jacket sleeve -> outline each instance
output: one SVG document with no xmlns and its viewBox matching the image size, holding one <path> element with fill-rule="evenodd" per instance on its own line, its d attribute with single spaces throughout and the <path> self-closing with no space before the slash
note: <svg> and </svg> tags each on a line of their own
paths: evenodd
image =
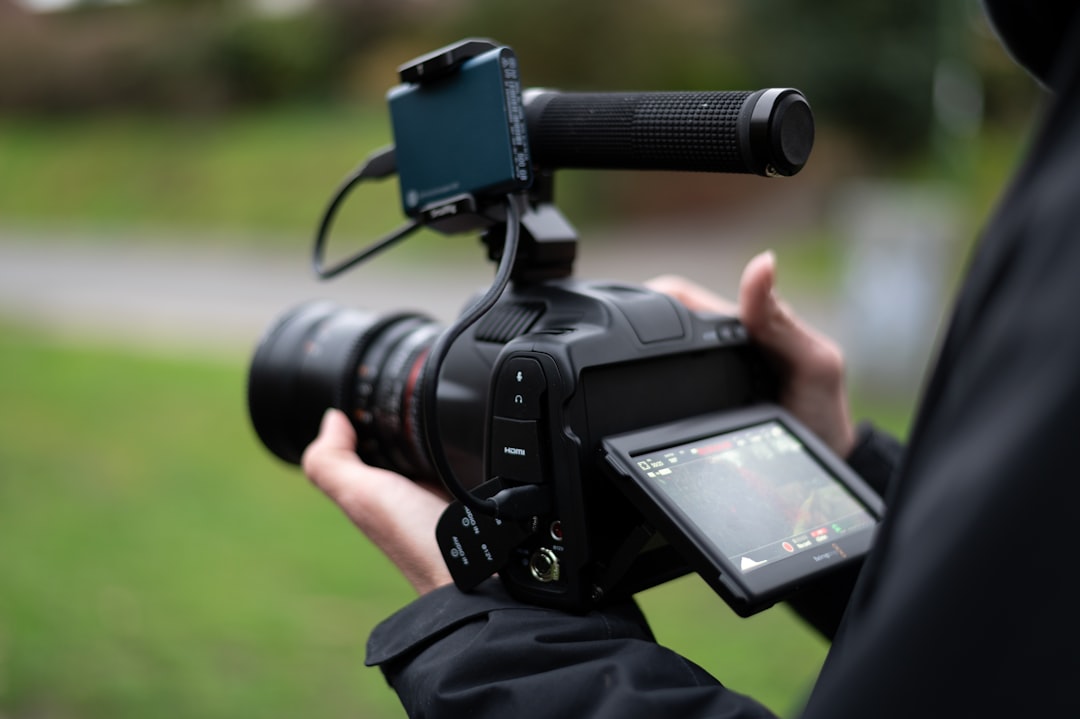
<svg viewBox="0 0 1080 719">
<path fill-rule="evenodd" d="M 885 497 L 888 485 L 899 467 L 903 454 L 903 447 L 897 439 L 877 429 L 871 423 L 863 422 L 858 427 L 855 446 L 846 460 L 848 465 L 867 482 L 878 495 Z"/>
<path fill-rule="evenodd" d="M 830 641 L 835 637 L 840 621 L 849 600 L 862 563 L 848 567 L 816 583 L 810 588 L 791 598 L 788 603 L 800 617 Z M 903 446 L 895 438 L 876 429 L 869 423 L 859 425 L 856 444 L 847 460 L 848 465 L 867 482 L 876 493 L 883 496 L 900 463 L 903 453 Z"/>
<path fill-rule="evenodd" d="M 774 716 L 769 710 L 746 696 L 728 690 L 698 666 L 656 643 L 641 613 L 633 603 L 624 603 L 580 616 L 523 604 L 511 599 L 498 581 L 492 579 L 467 595 L 450 585 L 420 598 L 376 627 L 368 643 L 367 665 L 379 665 L 411 718 L 555 717 L 625 718 L 666 716 L 741 719 Z"/>
<path fill-rule="evenodd" d="M 399 696 L 410 717 L 449 717 L 564 716 L 629 719 L 658 716 L 742 718 L 773 716 L 763 705 L 726 688 L 694 663 L 657 644 L 636 604 L 627 602 L 578 616 L 521 603 L 510 597 L 499 582 L 492 579 L 466 595 L 450 585 L 422 597 L 380 624 L 369 637 L 367 665 L 379 666 Z M 856 568 L 795 599 L 792 606 L 825 635 L 831 637 L 851 590 Z M 900 454 L 899 443 L 866 426 L 849 461 L 879 492 L 883 488 Z"/>
</svg>

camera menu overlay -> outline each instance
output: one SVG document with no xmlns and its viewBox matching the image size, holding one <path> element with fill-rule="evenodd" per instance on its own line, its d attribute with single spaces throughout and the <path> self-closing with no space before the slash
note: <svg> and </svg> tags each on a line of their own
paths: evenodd
<svg viewBox="0 0 1080 719">
<path fill-rule="evenodd" d="M 633 458 L 638 471 L 665 494 L 735 566 L 746 572 L 806 551 L 834 551 L 830 543 L 843 533 L 873 525 L 875 520 L 865 507 L 812 457 L 801 442 L 779 422 L 771 421 Z"/>
</svg>

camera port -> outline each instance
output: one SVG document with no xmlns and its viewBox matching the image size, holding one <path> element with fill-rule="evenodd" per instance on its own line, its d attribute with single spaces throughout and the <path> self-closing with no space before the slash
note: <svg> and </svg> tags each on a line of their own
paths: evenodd
<svg viewBox="0 0 1080 719">
<path fill-rule="evenodd" d="M 560 520 L 555 520 L 550 523 L 549 530 L 550 535 L 556 542 L 561 542 L 564 537 L 562 526 Z"/>
<path fill-rule="evenodd" d="M 548 583 L 559 579 L 560 569 L 558 558 L 552 550 L 547 548 L 540 548 L 531 555 L 529 567 L 532 576 L 539 581 L 544 583 Z"/>
</svg>

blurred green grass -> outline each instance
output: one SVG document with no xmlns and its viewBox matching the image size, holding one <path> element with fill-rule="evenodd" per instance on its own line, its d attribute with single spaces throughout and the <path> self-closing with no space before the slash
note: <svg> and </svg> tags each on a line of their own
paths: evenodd
<svg viewBox="0 0 1080 719">
<path fill-rule="evenodd" d="M 39 233 L 60 233 L 74 241 L 97 242 L 138 237 L 140 242 L 226 243 L 235 246 L 292 248 L 307 242 L 338 183 L 371 153 L 393 142 L 385 106 L 328 104 L 313 106 L 288 106 L 265 111 L 199 118 L 168 118 L 146 115 L 17 117 L 0 115 L 0 228 L 27 228 Z M 343 240 L 372 239 L 404 222 L 396 180 L 366 183 L 352 192 L 335 219 L 334 236 Z M 560 182 L 560 203 L 578 219 L 590 217 L 590 192 L 577 189 L 591 182 L 579 173 L 568 173 Z"/>
<path fill-rule="evenodd" d="M 386 111 L 351 105 L 284 108 L 276 111 L 202 118 L 158 118 L 147 116 L 85 116 L 41 118 L 0 117 L 0 217 L 6 225 L 31 225 L 42 229 L 73 230 L 98 239 L 111 231 L 133 232 L 165 229 L 195 241 L 218 241 L 224 232 L 234 241 L 274 242 L 310 233 L 337 183 L 369 153 L 392 142 Z M 400 221 L 400 211 L 391 191 L 372 192 L 367 188 L 351 197 L 348 212 L 341 215 L 344 230 L 350 222 L 389 227 Z"/>
<path fill-rule="evenodd" d="M 72 343 L 8 324 L 0 332 L 0 716 L 185 717 L 402 716 L 397 701 L 376 670 L 362 668 L 363 645 L 372 626 L 411 598 L 410 589 L 385 560 L 293 469 L 272 459 L 252 435 L 244 403 L 245 366 L 239 361 L 178 360 L 136 351 Z M 694 575 L 646 592 L 640 598 L 660 640 L 712 671 L 733 689 L 751 694 L 790 717 L 817 674 L 827 646 L 782 606 L 748 620 L 739 619 Z"/>
<path fill-rule="evenodd" d="M 0 716 L 185 717 L 395 715 L 396 700 L 376 673 L 362 669 L 362 648 L 368 627 L 409 596 L 406 586 L 332 508 L 314 496 L 301 476 L 271 461 L 256 445 L 244 415 L 241 366 L 188 363 L 97 348 L 56 344 L 7 326 L 0 333 Z"/>
</svg>

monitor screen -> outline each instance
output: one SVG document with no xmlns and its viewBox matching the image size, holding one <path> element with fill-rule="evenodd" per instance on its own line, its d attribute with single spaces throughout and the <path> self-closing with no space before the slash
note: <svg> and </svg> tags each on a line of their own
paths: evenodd
<svg viewBox="0 0 1080 719">
<path fill-rule="evenodd" d="M 873 526 L 877 520 L 859 500 L 828 471 L 780 421 L 772 420 L 694 441 L 633 456 L 632 461 L 642 480 L 655 486 L 740 572 L 747 573 L 796 555 L 830 547 L 843 534 Z"/>
</svg>

